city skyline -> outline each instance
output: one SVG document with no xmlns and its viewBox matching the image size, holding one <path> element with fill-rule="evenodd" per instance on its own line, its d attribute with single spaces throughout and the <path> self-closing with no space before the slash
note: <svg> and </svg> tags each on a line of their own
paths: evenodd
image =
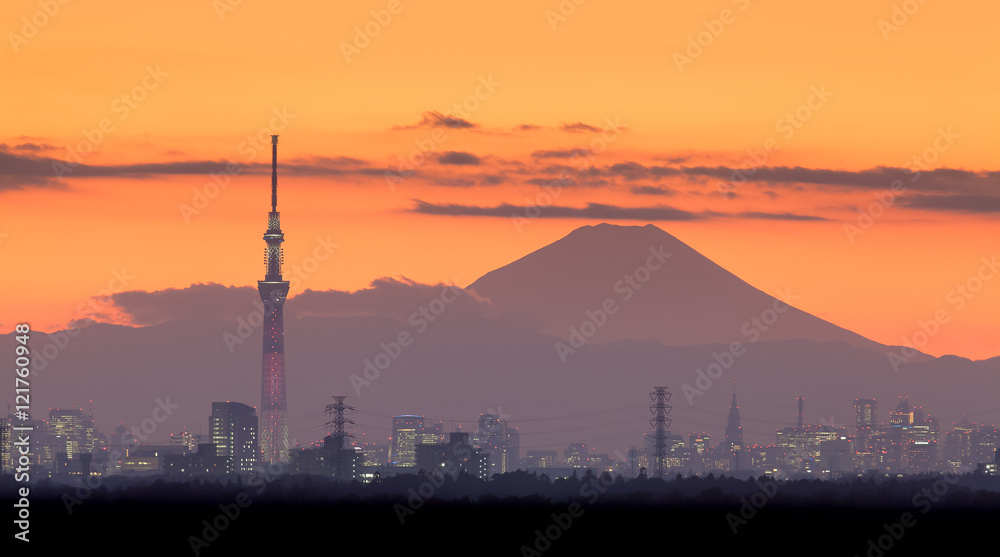
<svg viewBox="0 0 1000 557">
<path fill-rule="evenodd" d="M 735 403 L 735 393 L 723 436 L 715 437 L 694 431 L 666 429 L 664 475 L 718 472 L 755 472 L 782 477 L 796 472 L 830 474 L 828 457 L 820 458 L 821 444 L 846 443 L 835 450 L 854 457 L 854 465 L 838 456 L 832 472 L 848 474 L 859 469 L 863 471 L 922 473 L 930 471 L 974 470 L 978 464 L 992 464 L 999 441 L 996 425 L 980 424 L 966 415 L 951 421 L 939 420 L 900 395 L 895 408 L 878 415 L 876 399 L 855 399 L 855 421 L 839 424 L 821 417 L 817 423 L 803 420 L 804 399 L 800 398 L 798 423 L 776 428 L 773 443 L 742 443 L 742 421 Z M 169 430 L 169 441 L 144 435 L 140 429 L 117 428 L 113 440 L 94 427 L 92 412 L 74 408 L 50 409 L 49 420 L 41 420 L 40 439 L 47 439 L 34 457 L 39 465 L 50 464 L 54 472 L 65 469 L 77 474 L 82 452 L 94 473 L 165 473 L 173 475 L 183 473 L 183 465 L 193 468 L 188 474 L 197 473 L 199 461 L 170 461 L 186 454 L 202 454 L 201 443 L 215 447 L 208 460 L 219 458 L 229 463 L 209 470 L 211 474 L 248 473 L 256 470 L 261 453 L 257 440 L 257 409 L 239 402 L 212 402 L 208 434 L 201 435 Z M 571 468 L 618 472 L 628 463 L 632 464 L 632 478 L 640 467 L 655 475 L 655 428 L 648 429 L 636 444 L 634 440 L 621 440 L 627 449 L 602 452 L 583 435 L 569 437 L 564 450 L 521 449 L 519 439 L 493 435 L 515 425 L 507 414 L 480 413 L 478 427 L 443 429 L 444 420 L 428 419 L 421 415 L 391 415 L 392 428 L 370 424 L 344 432 L 351 441 L 341 448 L 359 454 L 356 473 L 360 479 L 362 463 L 367 469 L 367 480 L 376 468 L 384 475 L 422 468 L 420 446 L 446 446 L 452 434 L 465 435 L 464 441 L 489 458 L 481 479 L 518 470 L 548 469 L 550 473 Z M 301 465 L 303 452 L 329 449 L 334 427 L 323 437 L 293 449 L 292 466 Z M 534 460 L 530 453 L 563 453 L 566 457 L 543 464 Z M 122 449 L 141 458 L 108 462 L 108 454 Z M 3 446 L 3 467 L 11 470 L 12 446 L 8 437 Z M 392 431 L 383 444 L 366 434 L 378 429 Z M 360 457 L 364 451 L 381 448 L 384 458 Z M 355 407 L 347 405 L 346 424 L 354 424 Z M 149 457 L 163 459 L 150 467 Z M 637 444 L 645 449 L 634 453 Z"/>
</svg>

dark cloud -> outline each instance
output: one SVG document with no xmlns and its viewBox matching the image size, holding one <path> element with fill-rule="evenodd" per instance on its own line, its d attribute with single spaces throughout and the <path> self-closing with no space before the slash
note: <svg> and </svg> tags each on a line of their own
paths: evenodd
<svg viewBox="0 0 1000 557">
<path fill-rule="evenodd" d="M 1000 197 L 981 195 L 917 195 L 903 198 L 902 205 L 911 208 L 944 211 L 951 211 L 973 213 L 1000 213 Z"/>
<path fill-rule="evenodd" d="M 613 175 L 617 175 L 629 181 L 648 178 L 652 176 L 663 176 L 659 173 L 663 167 L 652 167 L 648 168 L 638 163 L 629 161 L 627 162 L 614 164 L 608 167 L 609 172 Z"/>
<path fill-rule="evenodd" d="M 0 149 L 0 191 L 22 189 L 26 187 L 60 187 L 52 169 L 53 159 L 38 157 L 31 155 L 19 155 L 11 153 L 7 148 Z"/>
<path fill-rule="evenodd" d="M 742 218 L 776 220 L 812 221 L 825 221 L 829 219 L 811 215 L 800 215 L 788 213 L 743 212 L 734 214 L 719 216 L 730 216 Z"/>
<path fill-rule="evenodd" d="M 415 205 L 410 211 L 425 214 L 456 216 L 488 216 L 509 218 L 513 216 L 522 216 L 540 211 L 541 218 L 581 218 L 607 220 L 632 220 L 671 221 L 696 220 L 704 217 L 693 213 L 665 206 L 649 207 L 623 207 L 594 203 L 589 203 L 583 208 L 561 206 L 531 207 L 524 207 L 507 204 L 502 204 L 492 207 L 486 207 L 452 204 L 440 205 L 414 199 Z"/>
<path fill-rule="evenodd" d="M 577 182 L 574 178 L 568 177 L 557 179 L 533 178 L 527 180 L 525 182 L 542 187 L 548 186 L 552 187 L 571 186 L 576 186 Z"/>
<path fill-rule="evenodd" d="M 448 165 L 479 165 L 481 161 L 479 157 L 467 152 L 463 152 L 449 151 L 438 156 L 438 163 Z"/>
<path fill-rule="evenodd" d="M 584 149 L 574 149 L 570 150 L 537 150 L 530 155 L 535 158 L 568 158 L 583 157 L 587 155 L 588 151 Z"/>
<path fill-rule="evenodd" d="M 676 156 L 674 157 L 656 157 L 655 160 L 666 162 L 669 164 L 675 164 L 673 165 L 682 164 L 688 161 L 691 157 L 683 156 Z"/>
<path fill-rule="evenodd" d="M 506 177 L 502 175 L 492 174 L 487 175 L 483 175 L 479 177 L 479 185 L 497 185 L 507 182 Z"/>
<path fill-rule="evenodd" d="M 292 159 L 292 162 L 295 162 L 338 167 L 345 166 L 355 166 L 367 164 L 367 161 L 351 157 L 343 156 L 335 157 L 315 156 L 313 157 L 309 157 Z"/>
<path fill-rule="evenodd" d="M 372 281 L 369 287 L 352 292 L 331 290 L 325 291 L 307 290 L 289 300 L 285 307 L 292 317 L 337 317 L 386 316 L 405 320 L 422 306 L 426 306 L 430 301 L 439 297 L 444 289 L 452 289 L 457 287 L 443 284 L 432 285 L 417 283 L 404 277 L 398 278 L 383 277 Z M 460 290 L 465 296 L 459 296 L 453 305 L 449 304 L 449 312 L 457 307 L 459 312 L 465 311 L 481 315 L 491 310 L 490 305 L 472 292 Z"/>
<path fill-rule="evenodd" d="M 271 165 L 266 163 L 243 164 L 224 161 L 178 161 L 162 163 L 142 163 L 122 165 L 90 165 L 35 155 L 20 155 L 0 148 L 0 191 L 33 187 L 62 187 L 57 178 L 62 177 L 88 178 L 93 177 L 125 177 L 142 179 L 157 175 L 207 175 L 211 173 L 230 173 L 230 169 L 234 164 L 238 170 L 232 173 L 245 174 L 271 174 Z M 293 159 L 281 164 L 282 174 L 310 176 L 351 175 L 383 176 L 387 169 L 366 166 L 366 161 L 349 157 L 335 157 L 316 156 Z"/>
<path fill-rule="evenodd" d="M 52 145 L 45 143 L 40 144 L 36 143 L 21 143 L 12 148 L 16 150 L 37 152 L 45 150 L 53 150 L 57 148 Z"/>
<path fill-rule="evenodd" d="M 84 326 L 97 322 L 124 320 L 134 326 L 148 326 L 181 319 L 206 320 L 214 319 L 238 322 L 241 318 L 254 327 L 263 308 L 256 288 L 249 286 L 225 286 L 213 283 L 192 285 L 186 288 L 155 291 L 131 291 L 113 294 L 102 308 L 106 310 L 75 321 L 71 326 Z M 440 296 L 445 284 L 431 285 L 417 283 L 404 277 L 400 279 L 383 277 L 372 282 L 370 287 L 352 292 L 331 290 L 327 291 L 308 290 L 291 296 L 284 306 L 285 319 L 310 316 L 329 317 L 386 316 L 404 320 L 420 307 Z M 453 307 L 462 307 L 481 316 L 492 309 L 474 294 L 460 291 L 467 296 L 460 296 Z"/>
<path fill-rule="evenodd" d="M 560 126 L 560 130 L 571 133 L 596 132 L 601 132 L 601 129 L 581 122 L 577 122 L 571 124 L 565 123 Z"/>
<path fill-rule="evenodd" d="M 424 113 L 420 122 L 412 125 L 403 126 L 397 125 L 392 128 L 396 130 L 400 130 L 442 127 L 454 129 L 465 129 L 476 128 L 479 126 L 460 117 L 445 115 L 436 111 L 429 111 Z"/>
<path fill-rule="evenodd" d="M 427 181 L 435 185 L 454 187 L 472 187 L 480 185 L 478 181 L 472 178 L 456 177 L 439 177 L 423 176 Z"/>
<path fill-rule="evenodd" d="M 559 164 L 555 164 L 543 168 L 539 170 L 539 173 L 552 175 L 553 174 L 567 174 L 574 173 L 578 171 L 578 169 L 571 166 Z"/>
<path fill-rule="evenodd" d="M 249 286 L 239 287 L 211 283 L 192 285 L 186 288 L 155 291 L 127 291 L 110 295 L 110 303 L 134 325 L 145 326 L 178 319 L 209 319 L 213 318 L 235 320 L 240 317 L 245 318 L 256 309 L 255 304 L 261 303 L 257 289 Z"/>
<path fill-rule="evenodd" d="M 738 185 L 744 182 L 787 186 L 800 184 L 858 189 L 887 190 L 898 180 L 903 189 L 933 192 L 959 192 L 969 193 L 991 191 L 1000 191 L 1000 172 L 976 172 L 946 168 L 917 172 L 902 167 L 880 167 L 859 171 L 816 169 L 797 167 L 761 167 L 742 169 L 723 166 L 710 167 L 702 166 L 685 167 L 649 166 L 629 161 L 606 166 L 606 174 L 630 180 L 680 176 L 692 178 L 714 178 Z"/>
<path fill-rule="evenodd" d="M 678 194 L 675 190 L 668 188 L 664 188 L 652 186 L 636 186 L 631 188 L 631 193 L 639 195 L 649 195 L 672 196 Z"/>
<path fill-rule="evenodd" d="M 540 127 L 540 126 L 529 124 L 523 124 L 516 127 L 515 130 L 520 131 L 533 131 L 541 128 Z"/>
<path fill-rule="evenodd" d="M 424 214 L 448 216 L 483 216 L 508 218 L 538 215 L 533 218 L 580 218 L 598 220 L 690 221 L 712 218 L 740 218 L 778 220 L 819 221 L 828 220 L 817 216 L 785 213 L 744 212 L 740 213 L 722 213 L 710 211 L 695 213 L 663 205 L 648 207 L 623 207 L 605 204 L 589 203 L 583 208 L 562 206 L 528 207 L 511 205 L 506 203 L 491 207 L 454 204 L 436 204 L 414 199 L 415 204 L 409 211 Z"/>
</svg>

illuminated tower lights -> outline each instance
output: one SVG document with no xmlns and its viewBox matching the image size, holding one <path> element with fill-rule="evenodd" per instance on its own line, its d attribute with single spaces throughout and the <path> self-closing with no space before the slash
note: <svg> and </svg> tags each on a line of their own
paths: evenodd
<svg viewBox="0 0 1000 557">
<path fill-rule="evenodd" d="M 266 243 L 265 252 L 266 274 L 264 280 L 258 281 L 258 290 L 266 312 L 264 320 L 262 366 L 262 399 L 260 412 L 259 435 L 262 463 L 271 464 L 288 461 L 289 447 L 285 376 L 283 317 L 283 304 L 289 291 L 289 282 L 282 280 L 281 267 L 283 260 L 282 244 L 284 237 L 280 227 L 280 214 L 277 210 L 277 135 L 272 135 L 272 171 L 271 210 L 268 216 L 268 227 L 263 237 Z"/>
</svg>

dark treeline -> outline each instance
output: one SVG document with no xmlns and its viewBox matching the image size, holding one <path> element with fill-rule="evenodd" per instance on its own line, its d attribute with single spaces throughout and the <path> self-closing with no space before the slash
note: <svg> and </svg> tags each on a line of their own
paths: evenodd
<svg viewBox="0 0 1000 557">
<path fill-rule="evenodd" d="M 374 555 L 426 547 L 440 554 L 511 555 L 593 554 L 602 548 L 616 554 L 632 554 L 653 542 L 687 555 L 696 547 L 708 555 L 727 549 L 765 550 L 772 555 L 866 555 L 873 557 L 950 553 L 995 539 L 995 525 L 1000 517 L 1000 477 L 979 475 L 932 475 L 885 479 L 855 478 L 832 481 L 802 480 L 779 482 L 767 478 L 741 479 L 721 477 L 628 480 L 585 472 L 574 478 L 550 480 L 542 475 L 519 472 L 495 476 L 489 483 L 470 476 L 401 475 L 382 478 L 370 484 L 344 483 L 316 476 L 280 476 L 264 482 L 259 478 L 196 479 L 180 481 L 164 477 L 111 477 L 91 481 L 92 490 L 81 483 L 62 484 L 42 480 L 31 487 L 32 546 L 73 547 L 87 538 L 108 536 L 122 543 L 135 543 L 164 555 L 229 555 L 236 551 L 273 549 L 297 551 L 311 545 L 329 543 L 344 549 L 370 549 Z M 8 510 L 19 484 L 0 476 L 0 493 Z"/>
<path fill-rule="evenodd" d="M 254 500 L 299 503 L 316 503 L 370 499 L 407 502 L 410 497 L 445 501 L 463 499 L 483 503 L 522 499 L 528 502 L 595 502 L 599 499 L 688 506 L 727 506 L 760 490 L 768 494 L 768 505 L 876 508 L 892 508 L 913 504 L 922 505 L 926 497 L 937 507 L 997 508 L 1000 504 L 1000 476 L 972 474 L 958 475 L 936 474 L 905 476 L 898 478 L 850 478 L 834 480 L 803 479 L 777 482 L 767 477 L 740 479 L 725 476 L 677 477 L 666 480 L 640 478 L 627 480 L 607 473 L 598 475 L 588 470 L 574 477 L 551 480 L 545 475 L 520 471 L 495 476 L 487 482 L 464 473 L 457 475 L 403 474 L 382 478 L 367 484 L 354 481 L 348 483 L 318 476 L 296 475 L 282 476 L 267 480 L 246 476 L 181 479 L 162 476 L 133 477 L 119 476 L 66 483 L 47 481 L 38 482 L 31 488 L 32 498 L 42 500 L 66 500 L 71 508 L 75 501 L 138 502 L 205 502 L 230 500 L 243 490 Z M 11 476 L 0 476 L 5 498 L 17 491 Z M 764 487 L 773 484 L 773 496 Z M 929 495 L 922 494 L 925 489 L 932 489 Z"/>
</svg>

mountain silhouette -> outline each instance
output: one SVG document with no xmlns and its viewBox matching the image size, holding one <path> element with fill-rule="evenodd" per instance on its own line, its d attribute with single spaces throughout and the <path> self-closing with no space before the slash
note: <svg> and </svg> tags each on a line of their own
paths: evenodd
<svg viewBox="0 0 1000 557">
<path fill-rule="evenodd" d="M 822 342 L 843 342 L 857 347 L 886 352 L 889 348 L 795 308 L 795 290 L 765 293 L 727 271 L 670 234 L 650 224 L 642 227 L 603 224 L 580 227 L 561 239 L 479 278 L 468 288 L 491 301 L 498 312 L 514 315 L 539 332 L 567 339 L 585 337 L 587 341 L 606 342 L 623 339 L 656 340 L 671 346 L 676 346 L 800 339 Z M 614 312 L 603 317 L 600 310 L 607 300 Z"/>
</svg>

